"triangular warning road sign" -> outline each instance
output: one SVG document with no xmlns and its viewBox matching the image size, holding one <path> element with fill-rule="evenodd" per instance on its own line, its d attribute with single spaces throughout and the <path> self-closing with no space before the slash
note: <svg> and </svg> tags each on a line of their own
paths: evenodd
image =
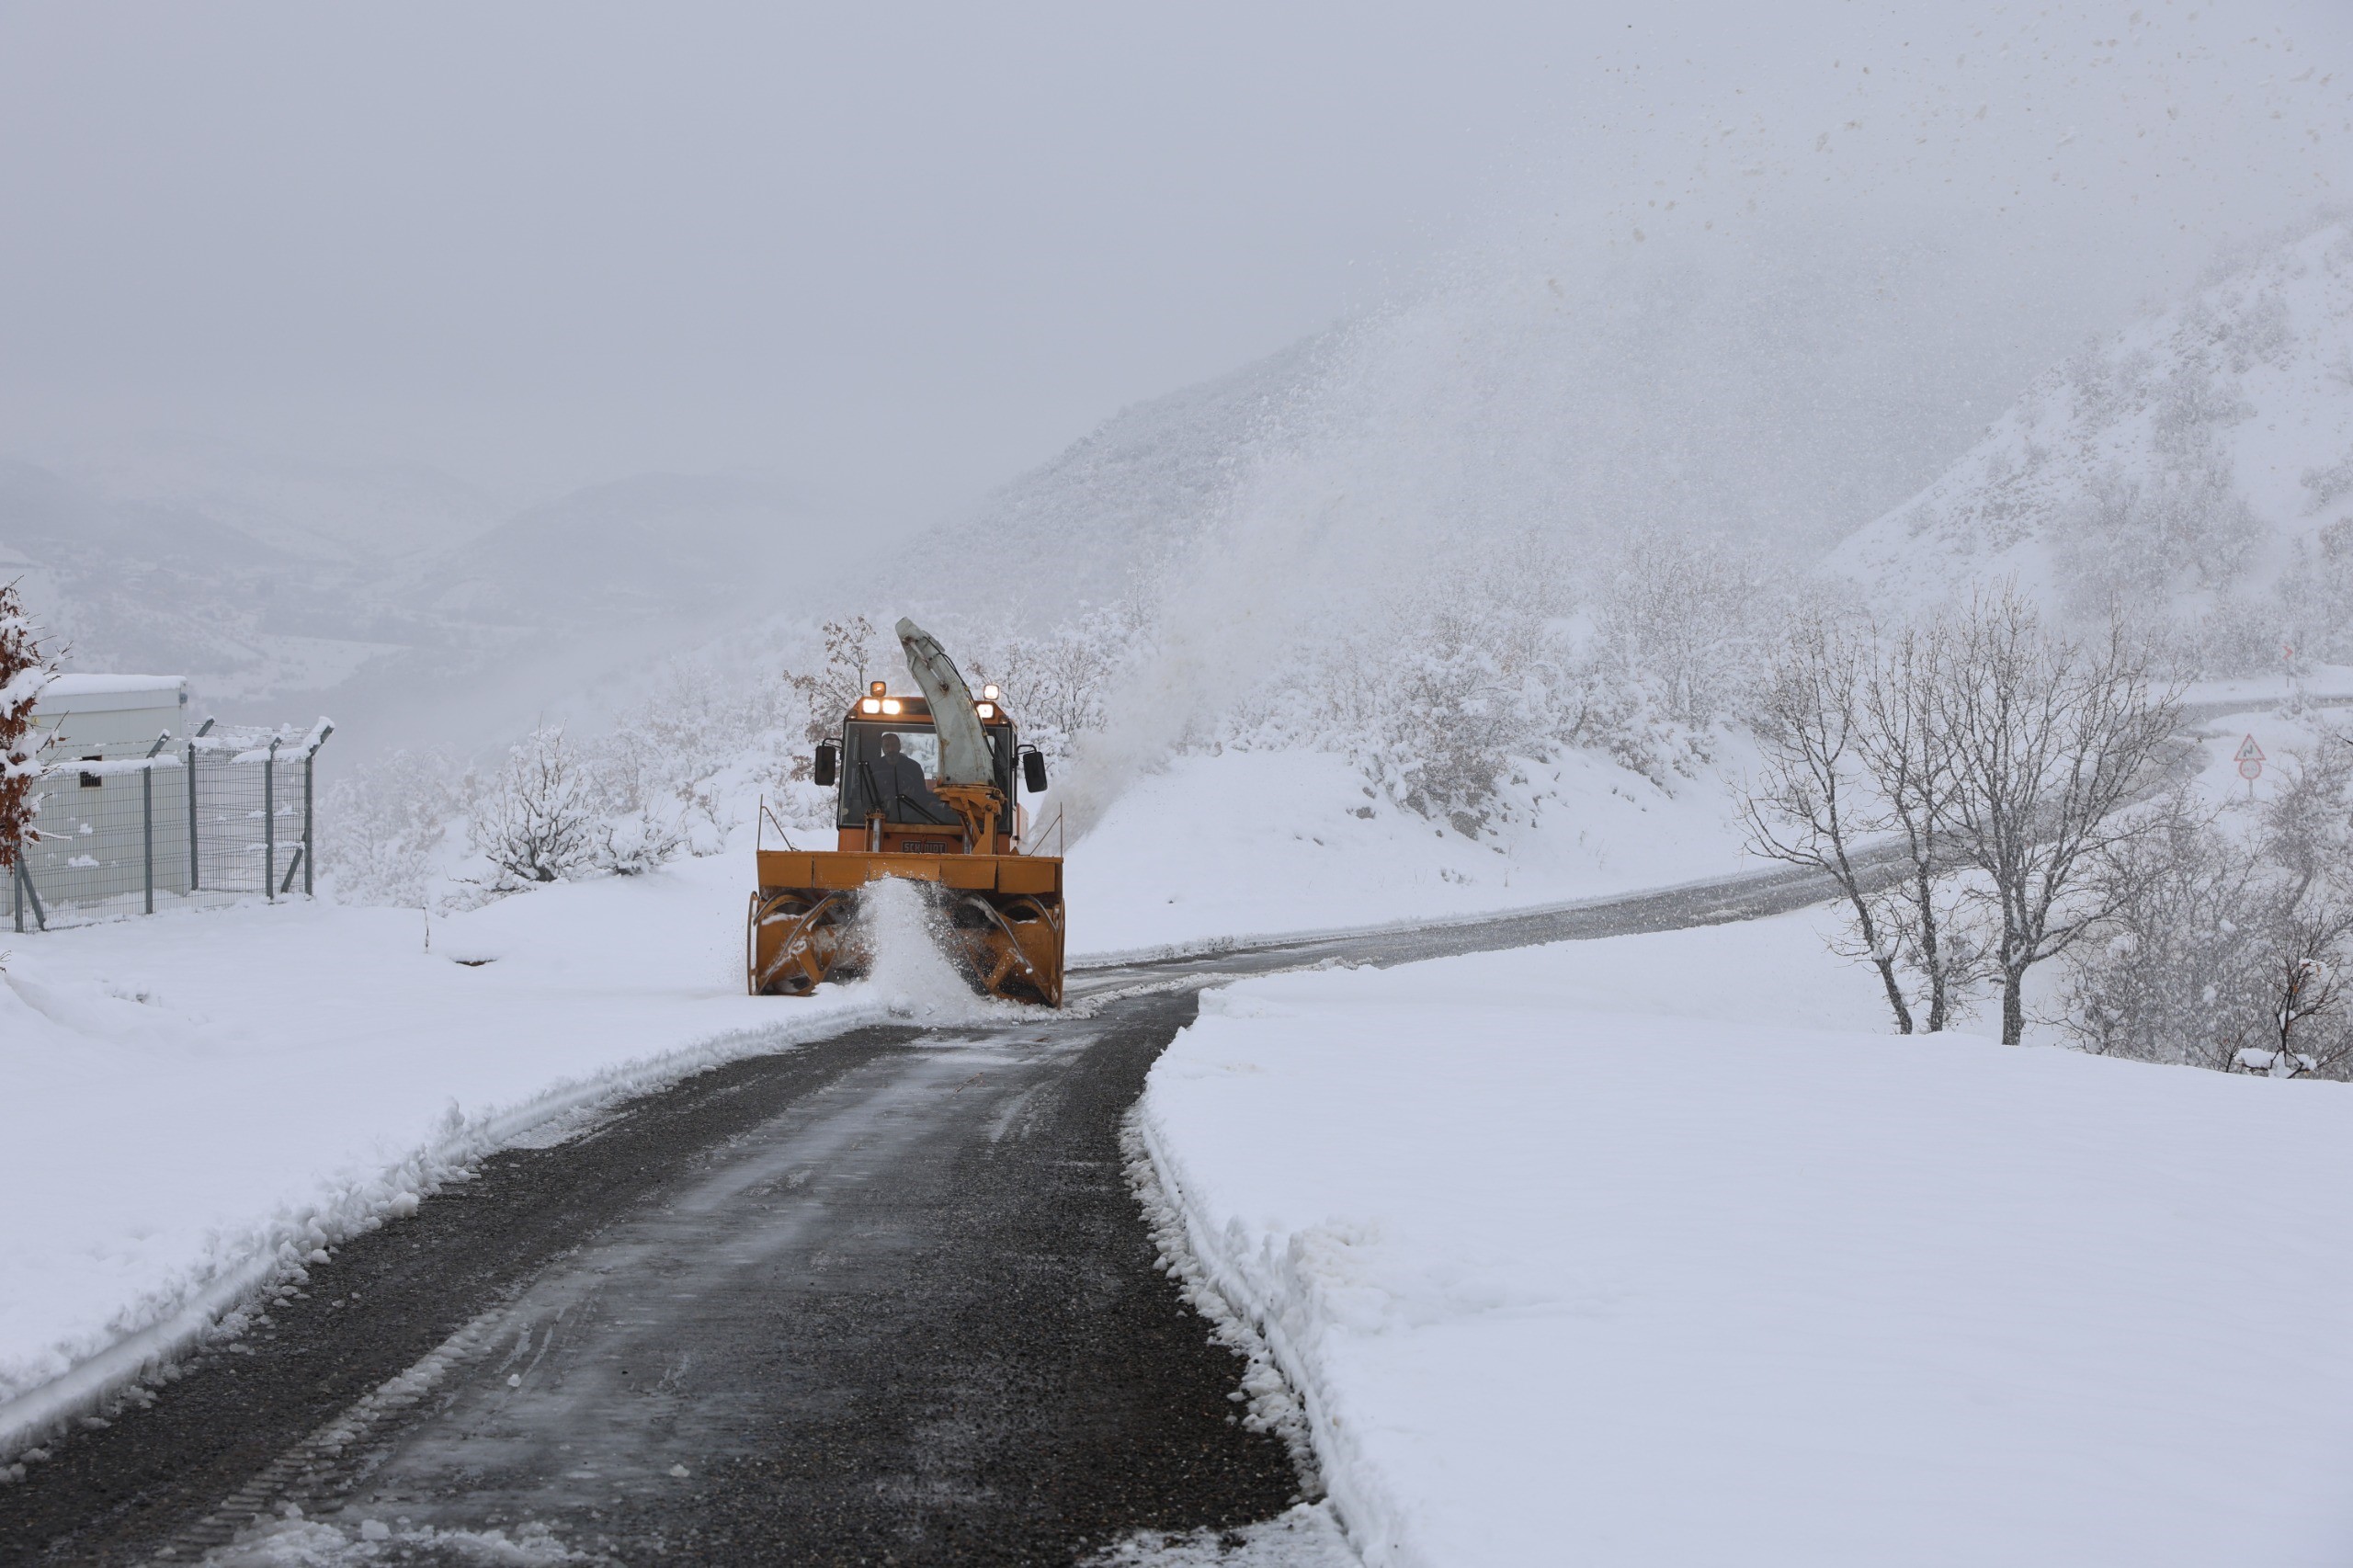
<svg viewBox="0 0 2353 1568">
<path fill-rule="evenodd" d="M 2253 735 L 2248 733 L 2233 759 L 2239 762 L 2260 762 L 2266 760 L 2266 755 L 2257 744 Z"/>
</svg>

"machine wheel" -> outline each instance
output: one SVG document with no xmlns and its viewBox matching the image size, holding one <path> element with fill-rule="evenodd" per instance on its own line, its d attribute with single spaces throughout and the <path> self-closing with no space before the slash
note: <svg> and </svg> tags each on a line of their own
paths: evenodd
<svg viewBox="0 0 2353 1568">
<path fill-rule="evenodd" d="M 968 916 L 958 924 L 968 931 L 963 945 L 975 982 L 985 994 L 1019 999 L 1022 991 L 1049 1006 L 1059 1006 L 1061 999 L 1061 927 L 1053 911 L 1034 897 L 1024 895 L 1009 900 L 1001 907 L 975 894 L 960 901 Z M 1037 938 L 1026 943 L 1017 926 L 1043 923 L 1051 941 L 1042 965 L 1029 951 Z"/>
<path fill-rule="evenodd" d="M 1042 924 L 1051 934 L 1051 960 L 1038 978 L 1038 990 L 1046 1006 L 1060 1007 L 1063 998 L 1064 937 L 1061 907 L 1048 904 L 1034 896 L 1024 894 L 1009 899 L 1003 912 L 1007 920 L 1017 925 L 1032 922 Z"/>
<path fill-rule="evenodd" d="M 851 904 L 839 892 L 830 892 L 815 896 L 795 892 L 753 894 L 747 924 L 747 983 L 751 994 L 808 995 L 827 977 L 837 946 L 831 930 L 846 918 Z M 778 930 L 770 958 L 761 962 L 762 932 Z"/>
</svg>

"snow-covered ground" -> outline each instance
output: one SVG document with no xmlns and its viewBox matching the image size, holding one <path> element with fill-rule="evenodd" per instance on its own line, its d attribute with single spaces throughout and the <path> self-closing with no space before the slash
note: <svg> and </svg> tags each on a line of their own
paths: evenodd
<svg viewBox="0 0 2353 1568">
<path fill-rule="evenodd" d="M 2133 1064 L 1964 1036 L 1887 1037 L 1867 971 L 1826 957 L 1816 912 L 1756 924 L 1449 960 L 1384 971 L 1331 971 L 1248 981 L 1216 994 L 1153 1072 L 1139 1122 L 1215 1286 L 1258 1322 L 1305 1402 L 1331 1498 L 1369 1564 L 1634 1563 L 2336 1564 L 2353 1553 L 2353 1504 L 2339 1462 L 2353 1439 L 2353 1221 L 2326 1198 L 2353 1183 L 2353 1090 Z"/>
<path fill-rule="evenodd" d="M 742 995 L 741 921 L 751 866 L 744 843 L 637 877 L 555 885 L 433 922 L 430 951 L 418 912 L 290 903 L 165 915 L 0 939 L 0 1184 L 28 1199 L 0 1211 L 0 1438 L 198 1325 L 267 1269 L 288 1266 L 553 1113 L 721 1058 L 874 1017 L 901 996 L 892 982 L 791 1003 Z M 1345 761 L 1316 754 L 1231 752 L 1186 757 L 1139 782 L 1070 855 L 1073 957 L 1305 929 L 1389 924 L 1574 898 L 1745 869 L 1721 779 L 1686 780 L 1672 796 L 1604 763 L 1572 766 L 1550 780 L 1544 815 L 1503 854 L 1366 796 Z M 1627 943 L 1552 952 L 1547 1006 L 1622 1010 L 1652 991 L 1683 1009 L 1858 1031 L 1884 1028 L 1864 971 L 1824 960 L 1816 937 L 1786 924 L 1758 928 L 1754 942 L 1720 933 L 1669 939 L 1705 958 L 1677 970 L 1620 966 Z M 2332 715 L 2319 710 L 2298 721 L 2261 714 L 2216 725 L 2208 787 L 2244 794 L 2228 757 L 2242 728 L 2255 728 L 2277 763 Z"/>
<path fill-rule="evenodd" d="M 270 1268 L 286 1266 L 554 1111 L 704 1062 L 877 1014 L 896 997 L 888 982 L 793 1003 L 743 995 L 741 922 L 752 869 L 744 845 L 641 876 L 559 884 L 432 922 L 415 911 L 291 903 L 162 915 L 9 938 L 0 993 L 0 1185 L 41 1198 L 0 1214 L 0 1437 L 197 1326 Z M 1720 782 L 1694 781 L 1672 798 L 1605 764 L 1553 786 L 1585 804 L 1577 818 L 1526 836 L 1544 856 L 1505 855 L 1364 797 L 1344 761 L 1310 754 L 1232 753 L 1183 758 L 1134 790 L 1070 857 L 1073 955 L 1293 929 L 1398 922 L 1738 868 Z"/>
<path fill-rule="evenodd" d="M 1486 841 L 1475 841 L 1377 796 L 1345 758 L 1309 751 L 1231 751 L 1182 756 L 1128 787 L 1086 839 L 1071 847 L 1067 876 L 1074 953 L 1108 954 L 1291 932 L 1392 924 L 1544 903 L 1759 869 L 1744 852 L 1732 794 L 1718 771 L 1677 782 L 1673 793 L 1589 753 L 1535 767 L 1524 818 Z"/>
<path fill-rule="evenodd" d="M 257 1278 L 401 1205 L 482 1153 L 563 1110 L 709 1062 L 881 1014 L 892 998 L 887 980 L 797 1003 L 745 996 L 740 959 L 747 856 L 683 861 L 651 876 L 551 887 L 434 924 L 430 952 L 420 912 L 303 903 L 248 904 L 6 938 L 0 966 L 0 1188 L 15 1196 L 0 1215 L 0 1442 L 48 1408 L 30 1390 L 65 1400 L 194 1327 Z"/>
</svg>

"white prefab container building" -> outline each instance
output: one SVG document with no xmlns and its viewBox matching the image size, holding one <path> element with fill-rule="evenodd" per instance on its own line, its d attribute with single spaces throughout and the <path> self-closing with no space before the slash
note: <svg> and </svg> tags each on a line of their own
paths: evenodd
<svg viewBox="0 0 2353 1568">
<path fill-rule="evenodd" d="M 26 846 L 25 862 L 38 893 L 44 902 L 85 904 L 143 897 L 148 887 L 159 893 L 188 892 L 190 880 L 185 773 L 166 761 L 159 770 L 106 766 L 147 758 L 165 734 L 177 743 L 187 736 L 188 681 L 176 676 L 68 674 L 54 677 L 41 692 L 32 716 L 37 730 L 49 732 L 34 843 Z"/>
<path fill-rule="evenodd" d="M 33 716 L 34 724 L 55 734 L 53 757 L 99 754 L 108 758 L 145 755 L 161 733 L 184 735 L 188 698 L 188 680 L 181 676 L 136 675 L 64 674 L 53 677 L 40 695 Z"/>
</svg>

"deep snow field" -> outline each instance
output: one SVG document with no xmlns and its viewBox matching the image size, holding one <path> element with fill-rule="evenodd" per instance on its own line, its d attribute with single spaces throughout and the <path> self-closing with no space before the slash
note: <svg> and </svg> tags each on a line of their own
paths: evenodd
<svg viewBox="0 0 2353 1568">
<path fill-rule="evenodd" d="M 2353 1442 L 2353 1221 L 2331 1198 L 2353 1184 L 2353 1089 L 2114 1062 L 1965 1035 L 1889 1039 L 1866 973 L 1824 955 L 1818 911 L 1762 923 L 1445 960 L 1385 971 L 1330 971 L 1245 981 L 1216 994 L 1153 1071 L 1138 1119 L 1213 1285 L 1258 1325 L 1302 1397 L 1332 1503 L 1367 1563 L 2063 1564 L 2341 1564 L 2353 1546 L 2353 1501 L 2340 1462 Z"/>
</svg>

